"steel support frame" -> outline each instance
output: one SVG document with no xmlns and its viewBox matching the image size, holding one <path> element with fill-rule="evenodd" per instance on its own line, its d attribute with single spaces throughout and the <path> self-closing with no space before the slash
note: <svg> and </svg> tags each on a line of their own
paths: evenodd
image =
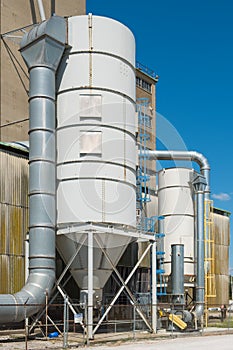
<svg viewBox="0 0 233 350">
<path fill-rule="evenodd" d="M 103 253 L 114 271 L 122 284 L 122 286 L 118 292 L 114 299 L 119 297 L 120 294 L 125 288 L 129 296 L 131 304 L 134 305 L 136 310 L 144 322 L 151 331 L 153 331 L 152 327 L 151 326 L 143 312 L 139 306 L 134 296 L 128 287 L 126 282 L 128 279 L 125 282 L 122 278 L 116 267 L 115 267 L 106 251 L 101 245 L 97 238 L 98 237 L 94 237 L 95 240 Z M 139 260 L 141 261 L 143 259 L 153 244 L 154 243 L 150 243 L 143 255 L 143 258 Z M 113 304 L 113 300 L 110 305 L 112 308 Z M 95 328 L 94 333 L 96 332 L 98 328 Z M 107 314 L 102 316 L 105 318 Z M 140 263 L 140 261 L 138 264 L 136 268 L 137 268 Z M 111 308 L 108 310 L 107 308 L 108 312 L 109 312 Z M 135 268 L 134 273 L 136 270 Z M 98 324 L 100 327 L 99 323 Z"/>
<path fill-rule="evenodd" d="M 84 237 L 84 238 L 76 251 L 70 259 L 65 268 L 61 274 L 56 282 L 56 284 L 53 291 L 56 289 L 58 290 L 58 293 L 55 294 L 49 302 L 49 305 L 53 302 L 59 292 L 64 299 L 66 297 L 66 293 L 65 293 L 60 285 L 63 278 L 70 267 L 75 258 L 78 254 L 81 248 L 85 242 L 86 241 L 86 237 Z M 38 314 L 35 320 L 31 326 L 29 330 L 29 333 L 37 323 L 41 317 L 42 317 L 45 312 L 45 309 Z M 67 304 L 74 316 L 76 313 L 76 311 L 73 306 L 70 302 L 68 298 L 67 300 Z M 64 282 L 64 286 L 68 281 L 69 279 L 68 279 Z M 85 328 L 83 323 L 81 323 L 82 328 Z"/>
<path fill-rule="evenodd" d="M 73 232 L 78 232 L 86 234 L 79 248 L 71 258 L 64 271 L 59 279 L 60 281 L 65 274 L 65 270 L 67 271 L 84 243 L 88 240 L 88 287 L 86 331 L 87 335 L 87 340 L 93 339 L 98 329 L 110 311 L 124 289 L 126 290 L 129 296 L 131 304 L 134 305 L 136 310 L 148 328 L 150 332 L 155 333 L 157 332 L 157 294 L 156 265 L 156 246 L 155 235 L 147 234 L 143 234 L 137 231 L 133 232 L 128 232 L 130 236 L 136 239 L 141 239 L 144 241 L 148 241 L 149 243 L 142 255 L 128 276 L 125 281 L 124 281 L 116 268 L 112 262 L 111 259 L 102 246 L 97 237 L 99 233 L 109 230 L 112 234 L 112 227 L 111 229 L 96 225 L 89 224 L 88 227 L 86 225 L 77 227 L 73 227 Z M 93 250 L 94 240 L 102 251 L 119 280 L 122 285 L 105 312 L 94 328 L 93 321 Z M 152 320 L 151 324 L 147 319 L 127 285 L 146 255 L 151 250 L 152 255 L 151 267 L 152 277 L 151 275 L 152 300 L 152 305 L 151 309 L 152 313 Z M 60 229 L 58 234 L 66 234 L 72 232 L 69 228 L 67 233 L 65 229 Z M 119 228 L 115 234 L 128 235 L 126 231 L 121 231 Z M 75 313 L 75 312 L 71 304 L 68 304 L 72 312 Z M 60 291 L 60 292 L 64 298 L 64 292 Z M 56 287 L 60 290 L 59 286 Z M 84 323 L 82 326 L 85 327 Z"/>
<path fill-rule="evenodd" d="M 152 299 L 154 303 L 154 307 L 152 307 L 152 325 L 149 323 L 141 309 L 139 307 L 136 300 L 127 285 L 130 280 L 136 271 L 140 264 L 152 247 L 156 250 L 156 244 L 154 240 L 153 236 L 149 236 L 148 242 L 149 240 L 150 242 L 142 255 L 124 282 L 122 278 L 103 247 L 101 245 L 95 235 L 94 238 L 100 248 L 113 269 L 117 275 L 122 285 L 108 307 L 97 324 L 93 331 L 93 336 L 97 331 L 100 326 L 110 311 L 120 295 L 125 288 L 130 298 L 131 302 L 135 307 L 138 313 L 151 332 L 156 332 L 157 318 L 155 322 L 157 311 L 155 312 L 157 301 L 155 302 L 154 294 L 156 295 L 157 290 L 156 285 L 156 254 L 154 254 L 155 258 L 155 263 L 152 264 L 155 266 L 155 271 L 153 267 L 152 271 L 155 272 L 155 278 L 152 288 L 156 288 L 152 290 Z"/>
</svg>

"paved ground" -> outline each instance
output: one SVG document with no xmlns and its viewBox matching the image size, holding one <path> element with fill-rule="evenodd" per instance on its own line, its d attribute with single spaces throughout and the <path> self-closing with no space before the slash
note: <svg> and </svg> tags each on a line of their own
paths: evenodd
<svg viewBox="0 0 233 350">
<path fill-rule="evenodd" d="M 212 336 L 196 337 L 180 338 L 165 340 L 156 340 L 151 342 L 147 341 L 142 343 L 132 343 L 130 344 L 117 346 L 117 350 L 142 350 L 142 346 L 144 350 L 173 350 L 177 349 L 182 350 L 208 350 L 233 350 L 233 335 L 221 335 L 219 336 Z M 113 350 L 113 347 L 105 346 L 97 347 L 92 348 L 92 350 L 96 349 L 97 350 Z"/>
<path fill-rule="evenodd" d="M 216 335 L 216 331 L 212 330 L 209 332 L 204 334 L 203 336 L 199 334 L 194 336 L 193 334 L 183 336 L 178 334 L 162 334 L 152 338 L 149 334 L 146 339 L 138 339 L 130 342 L 124 334 L 116 336 L 117 335 L 100 335 L 100 338 L 95 340 L 100 342 L 115 340 L 107 345 L 101 345 L 101 343 L 96 345 L 91 344 L 91 350 L 116 350 L 141 350 L 153 350 L 203 350 L 233 350 L 233 334 L 228 334 Z M 25 349 L 30 350 L 63 349 L 63 338 L 51 339 L 47 341 L 43 340 L 29 340 L 27 344 L 21 334 L 21 336 L 17 336 L 17 339 L 10 339 L 6 336 L 0 336 L 0 349 L 22 350 Z M 69 337 L 69 348 L 88 349 L 84 345 L 82 337 L 71 334 Z M 174 338 L 170 337 L 174 336 Z"/>
</svg>

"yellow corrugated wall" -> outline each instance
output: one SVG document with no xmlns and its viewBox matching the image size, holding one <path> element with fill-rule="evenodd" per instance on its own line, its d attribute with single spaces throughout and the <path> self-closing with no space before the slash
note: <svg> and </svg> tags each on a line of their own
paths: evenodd
<svg viewBox="0 0 233 350">
<path fill-rule="evenodd" d="M 228 304 L 229 298 L 229 256 L 230 234 L 230 218 L 227 216 L 221 215 L 217 213 L 213 213 L 214 233 L 215 255 L 215 270 L 216 292 L 216 298 L 211 298 L 211 304 L 214 305 Z"/>
<path fill-rule="evenodd" d="M 0 149 L 0 207 L 1 214 L 0 219 L 0 226 L 1 230 L 0 235 L 0 293 L 14 293 L 21 289 L 25 281 L 25 256 L 24 247 L 26 234 L 28 230 L 28 159 L 9 148 L 9 150 L 5 150 Z"/>
</svg>

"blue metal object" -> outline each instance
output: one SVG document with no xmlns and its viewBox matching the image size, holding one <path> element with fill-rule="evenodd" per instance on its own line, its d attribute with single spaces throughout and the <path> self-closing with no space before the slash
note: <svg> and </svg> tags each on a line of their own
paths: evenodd
<svg viewBox="0 0 233 350">
<path fill-rule="evenodd" d="M 57 332 L 53 332 L 49 334 L 48 337 L 51 338 L 55 338 L 59 336 L 59 333 Z"/>
</svg>

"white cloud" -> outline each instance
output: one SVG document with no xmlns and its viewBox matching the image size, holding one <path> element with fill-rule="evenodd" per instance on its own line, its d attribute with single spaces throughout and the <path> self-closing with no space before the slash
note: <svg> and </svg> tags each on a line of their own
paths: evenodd
<svg viewBox="0 0 233 350">
<path fill-rule="evenodd" d="M 221 201 L 228 201 L 232 198 L 231 197 L 229 194 L 225 193 L 220 193 L 218 194 L 214 194 L 213 193 L 212 198 L 217 199 Z"/>
</svg>

